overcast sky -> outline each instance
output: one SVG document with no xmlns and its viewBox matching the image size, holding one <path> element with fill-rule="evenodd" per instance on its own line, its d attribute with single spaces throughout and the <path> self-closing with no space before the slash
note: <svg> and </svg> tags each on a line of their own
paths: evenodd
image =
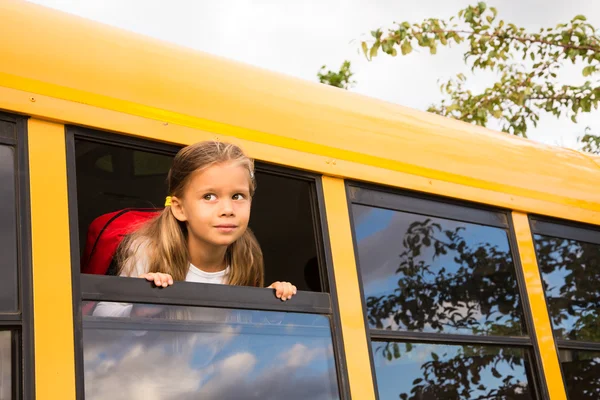
<svg viewBox="0 0 600 400">
<path fill-rule="evenodd" d="M 358 52 L 359 42 L 371 29 L 391 27 L 394 21 L 418 22 L 427 17 L 447 18 L 476 0 L 457 0 L 225 0 L 29 0 L 36 3 L 146 35 L 316 82 L 316 74 L 322 64 L 336 70 L 346 58 L 351 60 L 358 84 L 352 90 L 362 94 L 419 109 L 425 109 L 432 103 L 442 99 L 437 81 L 466 71 L 461 52 L 456 49 L 439 49 L 437 56 L 430 56 L 426 50 L 403 57 L 380 56 L 370 63 Z M 537 29 L 568 21 L 577 14 L 584 14 L 592 24 L 600 28 L 600 0 L 492 0 L 487 5 L 498 7 L 500 18 L 531 29 Z M 550 116 L 542 117 L 537 128 L 530 130 L 529 137 L 545 143 L 576 147 L 576 138 L 583 135 L 587 126 L 600 133 L 600 110 L 579 118 L 579 124 L 574 124 L 568 119 L 557 120 Z M 582 83 L 581 67 L 568 66 L 560 77 L 566 83 Z M 490 83 L 490 76 L 478 76 L 473 82 L 473 89 L 481 88 Z"/>
</svg>

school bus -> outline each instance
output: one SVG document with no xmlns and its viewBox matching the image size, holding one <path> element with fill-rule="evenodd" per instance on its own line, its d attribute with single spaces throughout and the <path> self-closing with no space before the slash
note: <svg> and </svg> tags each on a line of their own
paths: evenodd
<svg viewBox="0 0 600 400">
<path fill-rule="evenodd" d="M 600 397 L 599 277 L 600 229 L 599 159 L 576 151 L 544 145 L 330 87 L 285 76 L 131 33 L 24 2 L 9 0 L 0 2 L 0 199 L 0 385 L 0 399 L 275 399 L 593 399 Z M 214 139 L 236 143 L 257 161 L 257 187 L 250 224 L 263 248 L 267 279 L 295 282 L 300 292 L 289 302 L 278 301 L 268 289 L 185 283 L 159 290 L 140 279 L 81 274 L 80 263 L 89 223 L 102 214 L 131 207 L 161 207 L 166 193 L 165 178 L 173 155 L 185 144 Z M 157 305 L 174 311 L 169 318 L 101 318 L 89 313 L 87 307 L 101 301 Z"/>
</svg>

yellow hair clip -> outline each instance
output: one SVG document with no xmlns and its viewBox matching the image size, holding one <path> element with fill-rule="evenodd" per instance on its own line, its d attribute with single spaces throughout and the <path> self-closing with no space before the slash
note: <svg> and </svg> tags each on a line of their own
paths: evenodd
<svg viewBox="0 0 600 400">
<path fill-rule="evenodd" d="M 171 196 L 167 196 L 166 199 L 165 203 L 165 207 L 170 206 L 171 206 L 171 201 L 172 197 Z"/>
</svg>

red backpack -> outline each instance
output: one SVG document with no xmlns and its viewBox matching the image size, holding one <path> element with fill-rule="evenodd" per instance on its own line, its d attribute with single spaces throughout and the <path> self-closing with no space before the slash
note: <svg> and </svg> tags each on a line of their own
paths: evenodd
<svg viewBox="0 0 600 400">
<path fill-rule="evenodd" d="M 135 231 L 151 219 L 159 215 L 163 209 L 141 209 L 129 208 L 102 215 L 93 220 L 88 229 L 86 243 L 81 264 L 81 272 L 88 274 L 116 275 L 117 267 L 114 256 L 120 243 L 126 235 Z"/>
</svg>

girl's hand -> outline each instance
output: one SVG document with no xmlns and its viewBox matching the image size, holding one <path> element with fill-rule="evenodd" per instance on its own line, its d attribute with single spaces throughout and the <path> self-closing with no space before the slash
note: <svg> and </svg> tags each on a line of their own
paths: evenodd
<svg viewBox="0 0 600 400">
<path fill-rule="evenodd" d="M 173 285 L 173 279 L 171 275 L 163 273 L 146 273 L 141 275 L 140 274 L 139 278 L 144 278 L 149 281 L 154 283 L 157 287 L 166 287 L 172 285 Z"/>
<path fill-rule="evenodd" d="M 282 282 L 276 281 L 267 288 L 271 288 L 275 289 L 276 298 L 280 298 L 283 302 L 287 300 L 297 293 L 297 287 L 288 282 Z"/>
</svg>

